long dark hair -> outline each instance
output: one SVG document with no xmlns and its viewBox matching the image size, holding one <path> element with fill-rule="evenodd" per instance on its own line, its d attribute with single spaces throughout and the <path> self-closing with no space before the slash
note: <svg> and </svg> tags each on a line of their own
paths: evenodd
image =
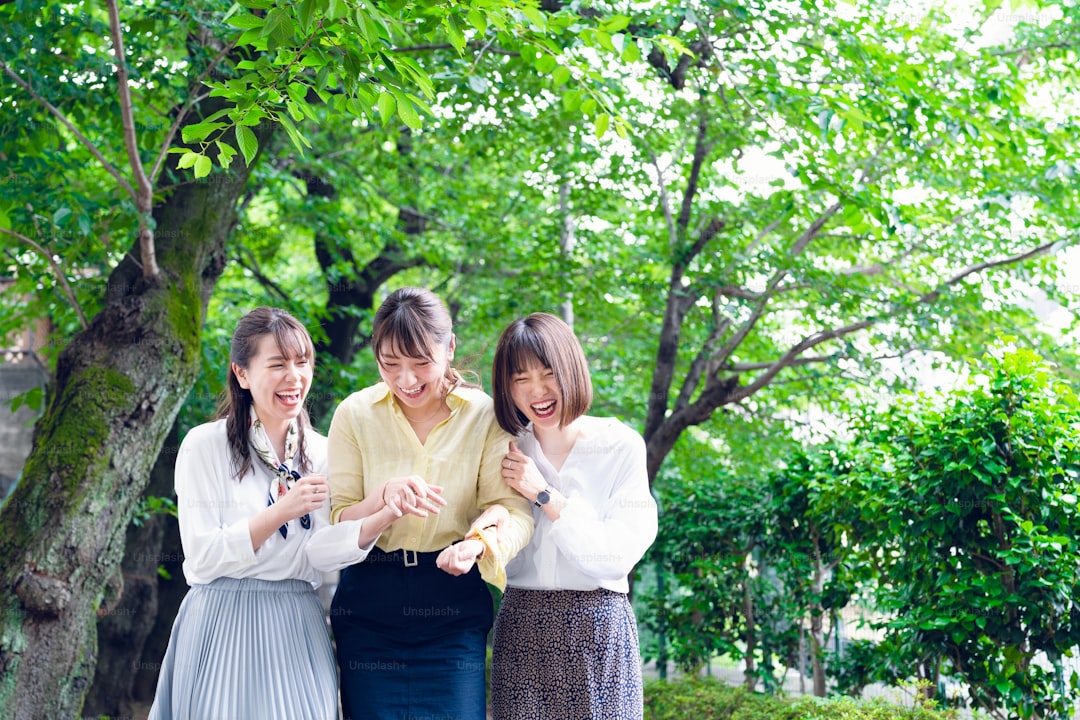
<svg viewBox="0 0 1080 720">
<path fill-rule="evenodd" d="M 242 317 L 233 333 L 230 350 L 230 365 L 227 372 L 227 385 L 218 404 L 217 418 L 226 418 L 227 439 L 232 466 L 238 481 L 252 468 L 249 429 L 253 400 L 250 390 L 242 388 L 232 368 L 232 363 L 247 370 L 262 337 L 269 334 L 273 336 L 282 355 L 288 358 L 297 357 L 307 358 L 314 367 L 315 352 L 313 341 L 305 327 L 285 310 L 265 306 L 256 308 Z M 303 475 L 310 471 L 310 461 L 306 452 L 305 431 L 312 426 L 305 406 L 297 418 L 299 434 L 295 468 Z"/>
<path fill-rule="evenodd" d="M 451 316 L 445 304 L 430 290 L 417 287 L 404 287 L 395 291 L 381 304 L 374 318 L 371 345 L 377 361 L 381 363 L 380 355 L 383 350 L 396 349 L 410 358 L 421 358 L 433 362 L 432 349 L 441 346 L 449 347 L 453 337 Z M 445 383 L 442 389 L 444 396 L 457 386 L 480 387 L 475 384 L 464 381 L 460 373 L 448 363 L 443 379 Z"/>
</svg>

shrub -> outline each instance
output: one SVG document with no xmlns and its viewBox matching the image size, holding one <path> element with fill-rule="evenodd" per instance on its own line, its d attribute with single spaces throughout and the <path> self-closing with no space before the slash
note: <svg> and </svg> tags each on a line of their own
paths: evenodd
<svg viewBox="0 0 1080 720">
<path fill-rule="evenodd" d="M 937 710 L 929 705 L 902 707 L 875 700 L 863 701 L 850 698 L 831 698 L 825 699 L 808 697 L 792 699 L 753 693 L 741 687 L 732 687 L 711 678 L 701 679 L 692 678 L 673 681 L 648 681 L 645 686 L 645 720 L 946 720 L 956 720 L 955 711 Z"/>
</svg>

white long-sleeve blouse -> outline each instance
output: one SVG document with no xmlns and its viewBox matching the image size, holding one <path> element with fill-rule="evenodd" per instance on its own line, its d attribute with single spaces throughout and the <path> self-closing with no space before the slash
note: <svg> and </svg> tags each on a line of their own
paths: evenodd
<svg viewBox="0 0 1080 720">
<path fill-rule="evenodd" d="M 616 419 L 584 416 L 580 419 L 582 431 L 559 472 L 547 461 L 530 426 L 517 440 L 518 448 L 532 459 L 549 485 L 562 493 L 568 500 L 555 523 L 539 508 L 534 508 L 535 532 L 529 544 L 507 566 L 508 586 L 525 589 L 566 590 L 591 590 L 602 588 L 624 593 L 628 591 L 628 574 L 654 541 L 657 531 L 657 509 L 648 484 L 644 442 L 639 434 Z"/>
<path fill-rule="evenodd" d="M 357 546 L 362 521 L 358 520 L 331 526 L 329 520 L 330 502 L 311 514 L 311 529 L 302 529 L 299 518 L 289 521 L 286 538 L 276 531 L 257 550 L 252 547 L 249 526 L 249 518 L 266 508 L 272 474 L 256 460 L 249 471 L 238 480 L 233 476 L 226 436 L 226 421 L 222 419 L 192 428 L 181 443 L 175 467 L 175 484 L 181 540 L 185 556 L 183 569 L 188 585 L 205 584 L 222 577 L 274 580 L 295 579 L 306 580 L 316 587 L 323 581 L 321 571 L 336 568 L 364 560 L 368 551 Z M 327 442 L 324 436 L 310 429 L 305 432 L 306 452 L 311 461 L 311 473 L 327 473 Z M 311 542 L 317 532 L 319 540 Z"/>
</svg>

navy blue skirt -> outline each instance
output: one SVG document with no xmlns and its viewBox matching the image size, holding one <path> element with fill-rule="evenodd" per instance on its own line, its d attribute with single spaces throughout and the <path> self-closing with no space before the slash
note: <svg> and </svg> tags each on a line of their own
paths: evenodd
<svg viewBox="0 0 1080 720">
<path fill-rule="evenodd" d="M 486 720 L 485 673 L 486 640 L 493 621 L 493 600 L 477 568 L 462 576 L 451 576 L 434 565 L 439 553 L 385 552 L 375 547 L 365 561 L 344 569 L 330 611 L 340 674 L 342 704 L 345 720 Z"/>
</svg>

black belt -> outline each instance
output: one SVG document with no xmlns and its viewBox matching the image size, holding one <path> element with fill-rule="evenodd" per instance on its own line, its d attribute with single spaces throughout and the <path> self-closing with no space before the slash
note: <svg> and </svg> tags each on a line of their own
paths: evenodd
<svg viewBox="0 0 1080 720">
<path fill-rule="evenodd" d="M 388 552 L 374 546 L 363 563 L 394 563 L 409 567 L 416 567 L 422 565 L 433 565 L 441 552 L 422 552 L 400 549 Z"/>
</svg>

